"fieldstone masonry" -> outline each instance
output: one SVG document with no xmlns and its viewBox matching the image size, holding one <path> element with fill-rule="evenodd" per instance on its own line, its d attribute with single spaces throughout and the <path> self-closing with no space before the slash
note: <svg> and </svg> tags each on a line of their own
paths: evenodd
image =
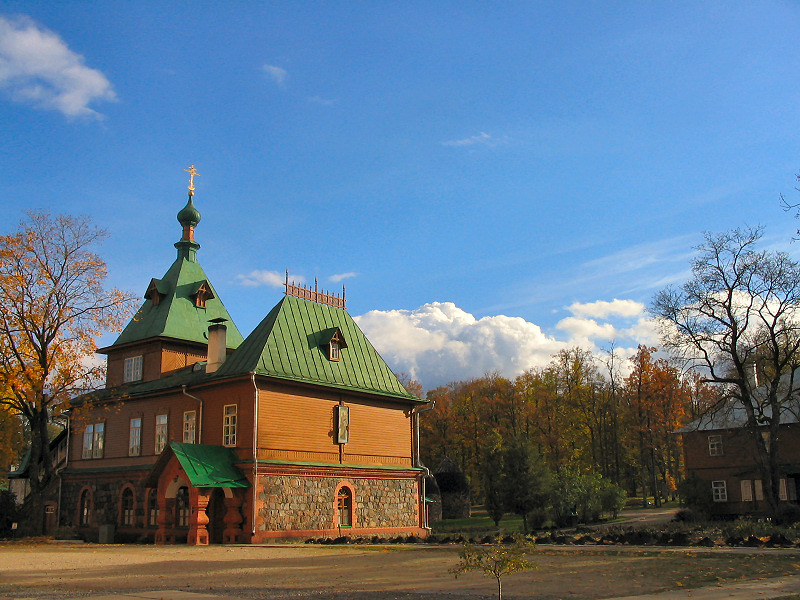
<svg viewBox="0 0 800 600">
<path fill-rule="evenodd" d="M 335 495 L 337 486 L 344 482 L 352 484 L 354 511 L 353 530 L 385 528 L 412 528 L 418 525 L 416 498 L 417 481 L 412 479 L 397 480 L 393 479 L 351 478 L 344 479 L 332 477 L 276 475 L 262 475 L 259 479 L 260 520 L 258 528 L 262 531 L 291 531 L 330 530 L 336 528 L 335 515 Z"/>
</svg>

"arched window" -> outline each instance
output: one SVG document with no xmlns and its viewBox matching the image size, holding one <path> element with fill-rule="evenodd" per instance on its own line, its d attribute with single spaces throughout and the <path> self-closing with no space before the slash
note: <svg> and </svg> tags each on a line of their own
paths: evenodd
<svg viewBox="0 0 800 600">
<path fill-rule="evenodd" d="M 337 501 L 338 527 L 352 527 L 352 492 L 349 487 L 343 486 L 337 493 Z"/>
<path fill-rule="evenodd" d="M 84 526 L 90 526 L 92 509 L 92 497 L 90 489 L 84 489 L 81 493 L 79 500 L 79 525 Z"/>
<path fill-rule="evenodd" d="M 176 509 L 176 527 L 188 527 L 189 523 L 190 509 L 189 493 L 187 487 L 182 487 L 177 490 L 175 507 Z"/>
<path fill-rule="evenodd" d="M 148 526 L 153 527 L 159 526 L 158 525 L 159 508 L 158 504 L 157 489 L 153 488 L 149 492 L 147 507 L 147 522 Z"/>
<path fill-rule="evenodd" d="M 131 527 L 134 525 L 135 508 L 135 499 L 133 490 L 129 487 L 127 487 L 122 491 L 120 521 L 122 526 Z"/>
</svg>

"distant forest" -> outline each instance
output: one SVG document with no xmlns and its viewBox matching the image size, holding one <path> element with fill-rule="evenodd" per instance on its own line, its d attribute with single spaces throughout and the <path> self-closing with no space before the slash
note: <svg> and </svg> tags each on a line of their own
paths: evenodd
<svg viewBox="0 0 800 600">
<path fill-rule="evenodd" d="M 657 348 L 641 346 L 631 358 L 627 376 L 620 376 L 620 359 L 612 352 L 601 356 L 577 347 L 559 352 L 545 368 L 528 370 L 511 381 L 495 373 L 471 380 L 454 382 L 428 391 L 425 397 L 435 401 L 435 408 L 421 415 L 421 457 L 426 466 L 434 470 L 446 456 L 462 469 L 470 483 L 473 501 L 483 503 L 486 499 L 486 471 L 492 468 L 488 463 L 498 450 L 522 443 L 534 449 L 550 472 L 556 475 L 562 472 L 595 474 L 635 495 L 644 494 L 663 498 L 674 493 L 682 474 L 682 456 L 676 430 L 698 416 L 718 399 L 714 388 L 702 382 L 695 372 L 684 377 L 667 359 L 654 357 Z M 422 387 L 402 373 L 400 378 L 413 393 L 422 394 Z"/>
</svg>

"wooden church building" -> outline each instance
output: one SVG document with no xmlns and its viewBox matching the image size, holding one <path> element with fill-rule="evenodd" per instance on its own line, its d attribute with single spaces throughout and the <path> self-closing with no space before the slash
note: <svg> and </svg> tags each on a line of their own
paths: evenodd
<svg viewBox="0 0 800 600">
<path fill-rule="evenodd" d="M 72 527 L 89 540 L 111 530 L 116 541 L 154 541 L 159 544 L 257 543 L 285 537 L 426 535 L 423 468 L 419 466 L 417 418 L 425 402 L 406 391 L 345 309 L 345 298 L 286 282 L 285 295 L 248 337 L 243 338 L 197 260 L 199 245 L 193 237 L 201 216 L 193 204 L 194 186 L 190 183 L 188 204 L 177 214 L 182 230 L 175 261 L 162 277 L 149 282 L 139 311 L 112 345 L 100 350 L 108 360 L 106 388 L 75 400 L 69 427 L 67 448 L 60 472 L 56 522 L 63 527 Z"/>
</svg>

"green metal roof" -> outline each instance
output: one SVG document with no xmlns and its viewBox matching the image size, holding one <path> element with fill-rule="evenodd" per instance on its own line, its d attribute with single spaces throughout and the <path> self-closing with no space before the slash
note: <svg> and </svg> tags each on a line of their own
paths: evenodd
<svg viewBox="0 0 800 600">
<path fill-rule="evenodd" d="M 194 487 L 249 487 L 250 483 L 234 463 L 238 460 L 236 454 L 228 447 L 170 442 L 170 446 L 190 481 Z"/>
<path fill-rule="evenodd" d="M 209 283 L 213 296 L 207 299 L 205 308 L 196 307 L 193 296 L 201 285 L 209 280 L 194 256 L 199 245 L 193 242 L 182 241 L 175 244 L 178 249 L 178 257 L 164 276 L 159 280 L 153 281 L 158 292 L 164 296 L 156 307 L 150 298 L 148 298 L 111 347 L 152 338 L 165 337 L 207 344 L 207 333 L 210 319 L 221 318 L 227 320 L 227 347 L 236 348 L 242 341 L 242 337 L 223 304 Z"/>
<path fill-rule="evenodd" d="M 291 296 L 285 296 L 217 371 L 214 376 L 223 377 L 253 372 L 262 375 L 337 388 L 376 394 L 409 400 L 421 401 L 407 391 L 345 310 Z M 330 361 L 325 345 L 337 327 L 346 342 L 341 348 L 339 361 Z"/>
</svg>

